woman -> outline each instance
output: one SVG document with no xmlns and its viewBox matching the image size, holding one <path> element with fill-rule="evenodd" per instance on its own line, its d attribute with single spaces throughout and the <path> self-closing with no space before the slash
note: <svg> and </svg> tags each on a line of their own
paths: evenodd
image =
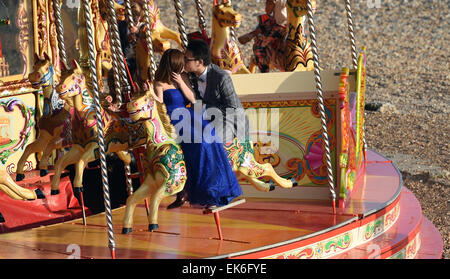
<svg viewBox="0 0 450 279">
<path fill-rule="evenodd" d="M 190 133 L 190 138 L 183 137 L 180 130 L 178 135 L 184 139 L 180 144 L 184 154 L 187 170 L 187 182 L 185 188 L 186 197 L 189 201 L 191 205 L 197 205 L 209 207 L 226 205 L 232 200 L 243 193 L 228 160 L 227 155 L 222 144 L 209 140 L 202 135 L 203 128 L 210 123 L 202 118 L 201 112 L 198 112 L 191 108 L 185 106 L 196 101 L 187 75 L 184 71 L 184 54 L 180 51 L 176 49 L 170 49 L 165 51 L 161 59 L 160 64 L 155 74 L 154 85 L 155 97 L 157 101 L 165 103 L 172 125 L 177 126 L 182 121 L 189 121 L 187 126 L 190 131 L 183 131 L 183 133 Z M 177 119 L 173 116 L 179 115 L 181 109 L 181 116 L 185 115 L 191 116 L 186 118 Z M 194 136 L 200 136 L 201 141 L 194 140 Z M 201 131 L 195 129 L 194 127 L 202 127 Z M 193 123 L 196 121 L 202 121 L 196 125 Z M 214 137 L 214 129 L 210 135 Z M 172 113 L 177 109 L 176 115 Z"/>
</svg>

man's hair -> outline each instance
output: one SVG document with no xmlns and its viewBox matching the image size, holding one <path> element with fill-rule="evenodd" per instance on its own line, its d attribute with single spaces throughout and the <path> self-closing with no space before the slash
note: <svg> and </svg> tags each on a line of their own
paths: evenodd
<svg viewBox="0 0 450 279">
<path fill-rule="evenodd" d="M 212 63 L 211 62 L 211 55 L 209 46 L 204 40 L 197 39 L 189 41 L 189 42 L 186 48 L 186 50 L 188 50 L 192 52 L 194 58 L 197 59 L 202 59 L 205 66 L 207 66 Z"/>
</svg>

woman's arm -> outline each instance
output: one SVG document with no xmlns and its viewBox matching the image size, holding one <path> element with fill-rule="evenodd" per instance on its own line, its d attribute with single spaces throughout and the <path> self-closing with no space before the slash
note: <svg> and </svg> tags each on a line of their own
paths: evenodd
<svg viewBox="0 0 450 279">
<path fill-rule="evenodd" d="M 161 83 L 159 82 L 155 82 L 153 86 L 155 95 L 154 93 L 153 97 L 156 98 L 154 99 L 161 103 L 163 102 L 163 87 Z"/>
<path fill-rule="evenodd" d="M 172 75 L 172 80 L 177 84 L 181 91 L 184 95 L 191 103 L 195 103 L 196 101 L 194 93 L 190 85 L 191 85 L 187 76 L 185 73 L 179 74 L 173 72 Z"/>
</svg>

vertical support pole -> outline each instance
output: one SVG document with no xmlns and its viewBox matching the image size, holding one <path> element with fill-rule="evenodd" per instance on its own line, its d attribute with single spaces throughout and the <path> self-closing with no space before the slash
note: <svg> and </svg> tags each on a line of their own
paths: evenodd
<svg viewBox="0 0 450 279">
<path fill-rule="evenodd" d="M 61 61 L 61 62 L 64 66 L 64 68 L 67 67 L 67 57 L 64 36 L 64 27 L 62 19 L 61 10 L 62 0 L 53 0 L 53 7 L 55 15 L 55 21 L 58 44 L 59 54 Z M 67 130 L 67 138 L 72 139 L 72 133 L 71 124 L 69 121 L 69 126 Z M 85 216 L 84 207 L 82 207 L 83 212 L 83 216 Z M 53 90 L 55 90 L 54 87 L 55 89 L 55 84 L 53 84 Z M 59 95 L 56 99 L 60 100 Z M 55 91 L 51 94 L 56 94 L 56 92 Z M 61 150 L 61 148 L 59 153 L 58 151 L 58 157 Z M 83 219 L 83 220 L 85 224 L 85 219 Z M 55 67 L 58 65 L 54 65 Z"/>
<path fill-rule="evenodd" d="M 330 140 L 328 133 L 328 129 L 326 123 L 326 114 L 323 95 L 319 63 L 319 57 L 317 49 L 315 31 L 313 15 L 313 11 L 312 7 L 311 0 L 307 0 L 307 11 L 311 42 L 311 48 L 313 53 L 314 69 L 315 78 L 316 82 L 317 94 L 317 98 L 319 105 L 319 109 L 321 117 L 321 122 L 323 139 L 326 159 L 327 173 L 329 188 L 331 195 L 332 200 L 333 214 L 337 213 L 336 212 L 336 194 L 334 186 L 334 181 L 332 165 L 331 161 Z"/>
<path fill-rule="evenodd" d="M 112 54 L 113 59 L 113 63 L 114 79 L 120 80 L 120 87 L 116 88 L 116 93 L 117 99 L 119 104 L 122 105 L 122 98 L 124 94 L 127 100 L 129 96 L 131 89 L 128 83 L 127 73 L 125 65 L 124 55 L 121 46 L 118 28 L 117 19 L 116 13 L 114 7 L 114 0 L 107 0 L 106 4 L 108 11 L 108 28 Z M 114 64 L 115 58 L 116 60 Z"/>
<path fill-rule="evenodd" d="M 184 50 L 185 50 L 188 44 L 188 42 L 186 30 L 183 13 L 180 0 L 174 0 L 174 4 L 176 12 L 178 27 L 179 32 L 183 49 Z"/>
<path fill-rule="evenodd" d="M 230 37 L 234 43 L 237 41 L 236 36 L 236 32 L 234 27 L 233 26 L 229 28 L 230 32 L 229 30 L 230 34 Z M 228 1 L 230 4 L 231 6 L 231 0 L 228 0 Z"/>
<path fill-rule="evenodd" d="M 219 240 L 223 240 L 223 236 L 221 227 L 220 220 L 219 212 L 215 212 L 213 213 L 217 229 L 219 237 Z"/>
<path fill-rule="evenodd" d="M 131 169 L 130 164 L 125 164 L 126 188 L 126 189 L 128 196 L 131 196 L 133 193 L 133 188 L 131 174 Z M 128 153 L 131 154 L 132 150 L 128 150 Z"/>
<path fill-rule="evenodd" d="M 151 26 L 152 26 L 151 22 L 149 0 L 145 0 L 144 13 L 145 11 L 145 18 L 144 18 L 146 26 L 145 31 L 145 37 L 147 45 L 149 58 L 150 60 L 149 78 L 152 83 L 153 81 L 156 70 L 156 65 L 154 57 L 153 44 L 151 36 Z"/>
<path fill-rule="evenodd" d="M 101 167 L 101 175 L 103 187 L 104 201 L 108 234 L 109 246 L 112 258 L 115 259 L 115 246 L 113 226 L 112 220 L 111 205 L 107 169 L 106 154 L 104 138 L 103 123 L 102 121 L 96 121 L 97 127 L 98 139 Z M 96 65 L 94 39 L 92 27 L 90 24 L 87 24 L 87 31 L 89 55 L 89 60 L 93 91 L 96 116 L 98 120 L 102 120 L 101 106 L 99 96 L 99 90 Z M 90 22 L 91 16 L 89 4 L 90 0 L 83 0 L 81 9 L 84 9 L 85 16 L 87 22 Z"/>
<path fill-rule="evenodd" d="M 353 24 L 353 20 L 350 0 L 345 0 L 345 4 L 347 19 L 349 35 L 350 43 L 351 47 L 352 65 L 354 70 L 358 69 L 357 68 L 358 61 L 356 47 L 356 43 Z M 364 137 L 363 136 L 364 156 L 364 163 L 366 166 L 367 162 L 367 157 L 366 155 L 367 145 L 365 137 L 365 125 L 362 126 Z"/>
<path fill-rule="evenodd" d="M 81 188 L 74 188 L 79 190 L 78 191 L 78 192 L 80 199 L 82 211 L 83 225 L 86 226 L 87 224 L 85 209 L 84 197 L 83 192 L 83 188 L 79 187 Z"/>
<path fill-rule="evenodd" d="M 352 65 L 354 70 L 356 70 L 357 66 L 357 57 L 356 44 L 354 32 L 352 15 L 351 6 L 350 0 L 345 0 L 345 6 L 346 10 L 347 20 L 351 49 Z"/>
<path fill-rule="evenodd" d="M 204 38 L 205 39 L 209 38 L 208 37 L 206 28 L 206 22 L 203 8 L 202 1 L 203 0 L 195 0 L 196 7 L 199 20 L 199 27 Z"/>
<path fill-rule="evenodd" d="M 134 18 L 133 18 L 131 6 L 130 0 L 126 0 L 124 1 L 125 9 L 125 13 L 128 25 L 129 30 L 130 29 L 135 26 Z"/>
<path fill-rule="evenodd" d="M 136 162 L 138 169 L 140 184 L 141 184 L 141 186 L 144 181 L 144 170 L 140 153 L 146 152 L 144 147 L 140 147 L 133 150 L 136 158 Z M 150 214 L 150 208 L 149 203 L 147 198 L 146 197 L 144 201 L 145 203 L 145 207 L 147 216 L 151 215 Z"/>
<path fill-rule="evenodd" d="M 53 0 L 53 7 L 55 14 L 55 23 L 57 32 L 57 36 L 59 51 L 60 58 L 62 63 L 66 66 L 67 64 L 67 57 L 64 39 L 64 28 L 61 13 L 61 3 L 60 5 L 61 0 Z"/>
</svg>

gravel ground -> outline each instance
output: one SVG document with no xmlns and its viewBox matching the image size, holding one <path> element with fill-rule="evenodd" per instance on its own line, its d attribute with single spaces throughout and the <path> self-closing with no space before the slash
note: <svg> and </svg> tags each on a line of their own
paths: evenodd
<svg viewBox="0 0 450 279">
<path fill-rule="evenodd" d="M 352 7 L 357 48 L 366 46 L 367 62 L 367 80 L 366 103 L 382 106 L 376 111 L 366 111 L 366 138 L 368 147 L 381 153 L 392 160 L 402 173 L 405 187 L 411 190 L 420 201 L 424 215 L 435 225 L 442 235 L 444 242 L 443 258 L 450 259 L 450 182 L 449 115 L 450 111 L 448 45 L 449 39 L 449 0 L 379 0 L 352 0 Z M 340 0 L 318 0 L 315 17 L 317 45 L 322 68 L 339 70 L 344 66 L 351 66 L 351 57 L 344 1 Z M 238 36 L 253 30 L 257 23 L 256 16 L 264 11 L 264 0 L 233 1 L 235 9 L 244 16 L 243 24 L 236 30 Z M 185 20 L 188 32 L 197 31 L 198 21 L 194 1 L 182 1 Z M 171 1 L 159 1 L 163 22 L 169 27 L 177 31 L 176 17 Z M 202 1 L 208 26 L 210 29 L 212 1 Z M 240 45 L 248 64 L 251 53 L 251 43 Z"/>
</svg>

